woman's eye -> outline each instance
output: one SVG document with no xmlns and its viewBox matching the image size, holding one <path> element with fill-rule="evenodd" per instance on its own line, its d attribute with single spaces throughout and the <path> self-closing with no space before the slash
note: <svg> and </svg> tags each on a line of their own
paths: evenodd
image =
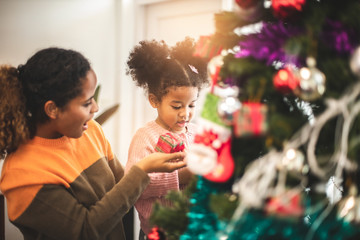
<svg viewBox="0 0 360 240">
<path fill-rule="evenodd" d="M 189 105 L 190 108 L 195 108 L 195 105 Z"/>
<path fill-rule="evenodd" d="M 83 105 L 85 107 L 86 107 L 90 106 L 92 102 L 88 102 Z"/>
</svg>

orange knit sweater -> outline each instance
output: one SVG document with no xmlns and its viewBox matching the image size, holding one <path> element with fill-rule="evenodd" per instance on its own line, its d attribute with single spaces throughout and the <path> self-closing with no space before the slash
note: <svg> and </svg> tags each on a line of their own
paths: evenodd
<svg viewBox="0 0 360 240">
<path fill-rule="evenodd" d="M 125 239 L 124 232 L 121 219 L 135 202 L 149 182 L 147 174 L 135 166 L 124 177 L 124 170 L 119 161 L 115 158 L 108 142 L 105 138 L 100 126 L 94 121 L 90 121 L 88 130 L 84 132 L 83 136 L 77 139 L 62 137 L 58 139 L 47 139 L 36 137 L 20 147 L 17 151 L 7 157 L 4 163 L 0 185 L 1 189 L 7 200 L 9 218 L 21 231 L 26 239 L 109 239 Z"/>
</svg>

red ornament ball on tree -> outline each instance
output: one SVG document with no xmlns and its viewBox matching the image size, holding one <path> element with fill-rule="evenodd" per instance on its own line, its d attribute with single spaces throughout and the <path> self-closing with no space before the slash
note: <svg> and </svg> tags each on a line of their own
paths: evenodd
<svg viewBox="0 0 360 240">
<path fill-rule="evenodd" d="M 272 0 L 272 6 L 274 13 L 275 16 L 282 19 L 288 18 L 293 16 L 297 13 L 301 12 L 304 5 L 305 5 L 306 1 L 307 0 Z"/>
<path fill-rule="evenodd" d="M 299 79 L 296 77 L 291 69 L 292 68 L 287 67 L 283 69 L 281 69 L 274 75 L 273 82 L 275 88 L 279 91 L 285 94 L 293 92 L 298 86 L 299 84 Z"/>
<path fill-rule="evenodd" d="M 166 240 L 165 234 L 157 227 L 153 227 L 151 230 L 151 232 L 147 235 L 147 239 L 152 240 Z"/>
</svg>

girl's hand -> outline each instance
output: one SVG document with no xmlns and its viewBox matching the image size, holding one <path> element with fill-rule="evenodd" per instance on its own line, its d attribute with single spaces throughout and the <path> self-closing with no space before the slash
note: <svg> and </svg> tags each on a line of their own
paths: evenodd
<svg viewBox="0 0 360 240">
<path fill-rule="evenodd" d="M 135 164 L 144 171 L 148 173 L 155 172 L 171 172 L 175 170 L 183 167 L 187 165 L 186 164 L 184 160 L 186 153 L 182 152 L 170 153 L 164 153 L 156 152 L 149 155 L 138 162 Z"/>
</svg>

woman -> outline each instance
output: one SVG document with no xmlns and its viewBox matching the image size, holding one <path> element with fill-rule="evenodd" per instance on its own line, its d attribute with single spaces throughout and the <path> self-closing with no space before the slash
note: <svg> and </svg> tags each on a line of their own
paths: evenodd
<svg viewBox="0 0 360 240">
<path fill-rule="evenodd" d="M 97 80 L 88 60 L 78 52 L 59 48 L 47 48 L 39 51 L 24 64 L 16 68 L 9 66 L 0 66 L 0 94 L 3 95 L 0 110 L 0 157 L 6 156 L 2 172 L 0 187 L 7 200 L 9 220 L 20 229 L 25 239 L 125 239 L 124 232 L 121 219 L 137 200 L 150 181 L 147 172 L 170 172 L 184 166 L 184 153 L 165 154 L 157 153 L 149 155 L 134 165 L 125 176 L 124 169 L 114 155 L 99 125 L 92 119 L 98 107 L 94 99 Z"/>
</svg>

